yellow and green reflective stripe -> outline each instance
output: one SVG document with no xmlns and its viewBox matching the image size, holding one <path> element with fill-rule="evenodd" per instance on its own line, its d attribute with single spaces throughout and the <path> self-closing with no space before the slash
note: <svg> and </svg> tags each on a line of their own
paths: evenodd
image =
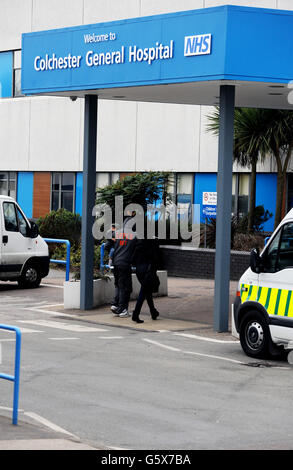
<svg viewBox="0 0 293 470">
<path fill-rule="evenodd" d="M 292 291 L 284 289 L 272 288 L 242 284 L 241 287 L 241 303 L 249 301 L 254 301 L 260 303 L 267 310 L 268 314 L 282 316 L 293 317 L 293 298 Z"/>
<path fill-rule="evenodd" d="M 285 308 L 284 316 L 289 316 L 289 307 L 292 294 L 292 291 L 288 291 L 288 292 Z M 291 310 L 292 312 L 292 309 Z"/>
</svg>

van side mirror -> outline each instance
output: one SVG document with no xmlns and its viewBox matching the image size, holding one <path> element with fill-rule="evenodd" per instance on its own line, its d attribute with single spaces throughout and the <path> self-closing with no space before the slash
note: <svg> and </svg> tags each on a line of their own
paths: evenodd
<svg viewBox="0 0 293 470">
<path fill-rule="evenodd" d="M 259 249 L 257 248 L 253 248 L 250 254 L 250 266 L 251 270 L 255 273 L 260 273 L 261 271 L 261 258 L 259 254 Z"/>
<path fill-rule="evenodd" d="M 39 234 L 39 232 L 38 227 L 36 223 L 32 221 L 30 221 L 29 237 L 32 238 L 37 238 Z"/>
</svg>

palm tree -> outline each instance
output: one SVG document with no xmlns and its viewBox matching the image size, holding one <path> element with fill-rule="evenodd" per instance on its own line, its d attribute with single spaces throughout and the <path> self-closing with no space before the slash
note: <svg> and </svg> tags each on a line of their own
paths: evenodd
<svg viewBox="0 0 293 470">
<path fill-rule="evenodd" d="M 276 162 L 277 170 L 277 192 L 275 218 L 275 229 L 281 221 L 284 215 L 283 212 L 283 201 L 285 193 L 285 189 L 286 174 L 292 154 L 293 146 L 293 112 L 288 110 L 267 110 L 266 114 L 267 116 L 267 129 L 265 137 L 268 153 L 273 156 Z"/>
<path fill-rule="evenodd" d="M 251 178 L 250 197 L 249 218 L 248 229 L 251 230 L 252 226 L 253 214 L 255 206 L 255 196 L 256 166 L 260 157 L 263 160 L 267 155 L 273 156 L 276 162 L 277 168 L 277 192 L 275 216 L 275 229 L 282 219 L 282 207 L 284 194 L 286 174 L 288 167 L 293 147 L 293 112 L 285 110 L 259 109 L 251 108 L 236 108 L 234 120 L 234 156 L 241 166 L 251 166 Z M 219 110 L 217 109 L 212 115 L 208 116 L 210 123 L 207 128 L 210 131 L 218 134 L 219 124 Z"/>
<path fill-rule="evenodd" d="M 256 170 L 258 161 L 260 157 L 263 159 L 263 155 L 260 151 L 262 147 L 262 143 L 258 136 L 263 134 L 263 122 L 262 117 L 251 108 L 235 108 L 234 121 L 234 160 L 243 167 L 251 167 L 251 177 L 248 216 L 248 231 L 251 232 L 253 227 L 256 193 Z M 214 113 L 208 116 L 209 123 L 206 129 L 217 135 L 219 131 L 219 108 L 217 108 Z"/>
</svg>

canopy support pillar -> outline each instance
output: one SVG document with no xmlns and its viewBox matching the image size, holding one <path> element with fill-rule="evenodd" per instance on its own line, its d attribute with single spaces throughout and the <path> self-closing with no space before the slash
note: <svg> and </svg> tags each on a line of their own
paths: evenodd
<svg viewBox="0 0 293 470">
<path fill-rule="evenodd" d="M 230 262 L 231 240 L 231 224 L 232 190 L 233 154 L 234 128 L 235 90 L 235 85 L 220 85 L 220 111 L 219 134 L 218 170 L 217 181 L 217 211 L 216 234 L 215 275 L 214 310 L 214 330 L 218 332 L 224 332 L 228 331 L 229 314 L 230 282 Z"/>
<path fill-rule="evenodd" d="M 94 261 L 94 238 L 92 232 L 94 220 L 92 213 L 95 205 L 96 175 L 96 160 L 97 138 L 97 109 L 98 99 L 97 95 L 85 95 L 84 123 L 84 146 L 83 169 L 83 188 L 82 211 L 82 228 L 81 251 L 81 269 L 80 292 L 80 309 L 87 310 L 93 308 L 93 283 Z"/>
</svg>

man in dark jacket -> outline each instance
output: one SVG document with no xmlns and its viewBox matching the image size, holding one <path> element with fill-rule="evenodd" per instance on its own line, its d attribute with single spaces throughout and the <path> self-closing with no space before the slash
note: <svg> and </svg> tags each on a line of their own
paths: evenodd
<svg viewBox="0 0 293 470">
<path fill-rule="evenodd" d="M 132 277 L 131 262 L 136 242 L 137 241 L 133 231 L 127 228 L 127 222 L 131 219 L 127 218 L 125 221 L 121 230 L 116 231 L 115 238 L 113 261 L 114 269 L 115 291 L 115 297 L 111 309 L 115 316 L 124 317 L 129 317 L 128 307 L 131 291 L 132 293 Z"/>
<path fill-rule="evenodd" d="M 133 255 L 132 263 L 136 268 L 136 274 L 141 286 L 141 287 L 135 308 L 132 315 L 132 320 L 138 323 L 144 323 L 139 317 L 143 303 L 147 300 L 152 319 L 156 320 L 159 314 L 154 305 L 152 293 L 157 292 L 159 285 L 159 281 L 156 273 L 158 265 L 159 253 L 158 241 L 155 239 L 149 240 L 147 239 L 137 240 L 137 241 Z"/>
</svg>

